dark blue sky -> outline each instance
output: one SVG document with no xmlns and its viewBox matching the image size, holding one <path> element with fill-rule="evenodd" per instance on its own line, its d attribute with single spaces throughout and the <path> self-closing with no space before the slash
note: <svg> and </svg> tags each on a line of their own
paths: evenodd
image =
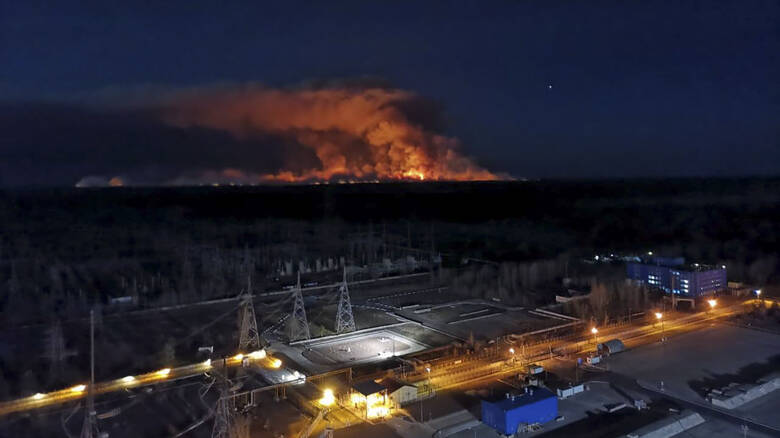
<svg viewBox="0 0 780 438">
<path fill-rule="evenodd" d="M 383 2 L 110 2 L 0 2 L 0 103 L 6 107 L 0 114 L 0 126 L 10 130 L 19 125 L 17 103 L 53 101 L 70 106 L 78 97 L 107 88 L 125 90 L 148 84 L 172 88 L 255 81 L 279 88 L 312 81 L 373 77 L 437 101 L 445 112 L 446 134 L 459 137 L 467 154 L 489 169 L 526 177 L 603 177 L 779 174 L 780 166 L 780 1 L 639 1 Z M 15 145 L 22 134 L 0 135 L 0 151 L 6 166 L 0 165 L 0 183 L 67 183 L 68 171 L 56 171 L 58 155 L 46 150 L 28 157 Z M 25 178 L 11 172 L 12 159 L 29 167 Z M 94 159 L 88 170 L 101 171 Z"/>
</svg>

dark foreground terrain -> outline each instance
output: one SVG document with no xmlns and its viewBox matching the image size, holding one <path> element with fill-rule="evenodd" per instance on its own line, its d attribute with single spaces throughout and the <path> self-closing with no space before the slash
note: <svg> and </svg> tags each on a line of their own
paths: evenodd
<svg viewBox="0 0 780 438">
<path fill-rule="evenodd" d="M 34 323 L 48 334 L 57 321 L 84 320 L 90 308 L 97 307 L 99 315 L 237 296 L 252 277 L 253 291 L 278 290 L 295 283 L 294 273 L 302 271 L 307 284 L 337 282 L 343 265 L 360 271 L 350 273 L 350 281 L 368 277 L 430 271 L 442 265 L 439 281 L 451 285 L 450 294 L 497 299 L 520 305 L 539 305 L 554 299 L 553 284 L 560 286 L 562 277 L 588 278 L 592 267 L 581 262 L 595 253 L 639 254 L 648 251 L 684 256 L 705 263 L 728 264 L 729 279 L 763 285 L 778 282 L 777 248 L 780 237 L 780 179 L 683 179 L 679 180 L 547 181 L 482 183 L 419 183 L 241 187 L 54 189 L 0 191 L 0 326 L 6 330 Z M 0 398 L 25 392 L 19 371 L 8 367 L 12 347 L 0 344 L 0 371 L 19 384 L 0 386 Z M 50 334 L 37 341 L 45 352 Z M 131 303 L 117 304 L 116 297 L 129 297 Z M 622 268 L 616 264 L 613 275 L 621 277 Z M 31 358 L 34 367 L 44 358 Z"/>
</svg>

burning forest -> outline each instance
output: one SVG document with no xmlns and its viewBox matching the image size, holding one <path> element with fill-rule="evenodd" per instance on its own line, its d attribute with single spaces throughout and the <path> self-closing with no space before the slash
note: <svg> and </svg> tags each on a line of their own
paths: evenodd
<svg viewBox="0 0 780 438">
<path fill-rule="evenodd" d="M 290 146 L 286 151 L 282 168 L 270 173 L 253 173 L 238 167 L 208 170 L 198 177 L 203 180 L 242 183 L 361 181 L 455 181 L 510 179 L 487 170 L 459 151 L 459 142 L 454 138 L 441 135 L 410 115 L 422 104 L 422 99 L 407 91 L 376 87 L 341 87 L 294 89 L 271 89 L 253 86 L 239 88 L 181 92 L 164 99 L 159 106 L 159 113 L 165 122 L 180 128 L 201 127 L 225 131 L 240 141 L 271 137 Z"/>
</svg>

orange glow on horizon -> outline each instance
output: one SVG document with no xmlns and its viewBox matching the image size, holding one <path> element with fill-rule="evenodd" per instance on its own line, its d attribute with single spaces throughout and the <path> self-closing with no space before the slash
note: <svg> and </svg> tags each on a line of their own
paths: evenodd
<svg viewBox="0 0 780 438">
<path fill-rule="evenodd" d="M 270 136 L 283 145 L 289 145 L 290 161 L 299 167 L 285 166 L 271 173 L 253 172 L 236 168 L 213 169 L 199 176 L 204 183 L 237 184 L 282 183 L 343 183 L 393 181 L 487 181 L 512 179 L 487 170 L 459 151 L 460 145 L 457 139 L 445 136 L 411 118 L 409 109 L 419 104 L 420 97 L 407 91 L 397 89 L 368 87 L 343 87 L 337 86 L 309 89 L 271 89 L 254 86 L 224 89 L 196 90 L 174 96 L 163 104 L 162 117 L 169 124 L 180 127 L 201 127 L 226 131 L 239 140 Z"/>
</svg>

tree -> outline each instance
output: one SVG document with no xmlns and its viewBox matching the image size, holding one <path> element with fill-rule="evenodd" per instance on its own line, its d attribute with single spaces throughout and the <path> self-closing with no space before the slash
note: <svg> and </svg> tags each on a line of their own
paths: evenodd
<svg viewBox="0 0 780 438">
<path fill-rule="evenodd" d="M 40 387 L 37 379 L 35 374 L 32 370 L 28 370 L 24 372 L 21 378 L 20 385 L 20 392 L 22 396 L 28 396 L 40 391 Z"/>
<path fill-rule="evenodd" d="M 609 292 L 607 288 L 604 284 L 598 282 L 594 282 L 591 287 L 590 302 L 595 317 L 607 317 L 607 306 L 609 302 Z"/>
<path fill-rule="evenodd" d="M 0 400 L 6 400 L 8 397 L 10 392 L 9 389 L 8 384 L 3 373 L 1 369 L 0 370 Z"/>
<path fill-rule="evenodd" d="M 160 354 L 160 358 L 162 362 L 165 366 L 169 366 L 174 363 L 175 357 L 175 343 L 173 338 L 168 338 L 164 344 Z"/>
<path fill-rule="evenodd" d="M 775 255 L 767 257 L 763 257 L 756 260 L 751 264 L 748 270 L 749 277 L 752 282 L 758 286 L 764 285 L 777 272 L 778 264 L 778 259 Z"/>
</svg>

